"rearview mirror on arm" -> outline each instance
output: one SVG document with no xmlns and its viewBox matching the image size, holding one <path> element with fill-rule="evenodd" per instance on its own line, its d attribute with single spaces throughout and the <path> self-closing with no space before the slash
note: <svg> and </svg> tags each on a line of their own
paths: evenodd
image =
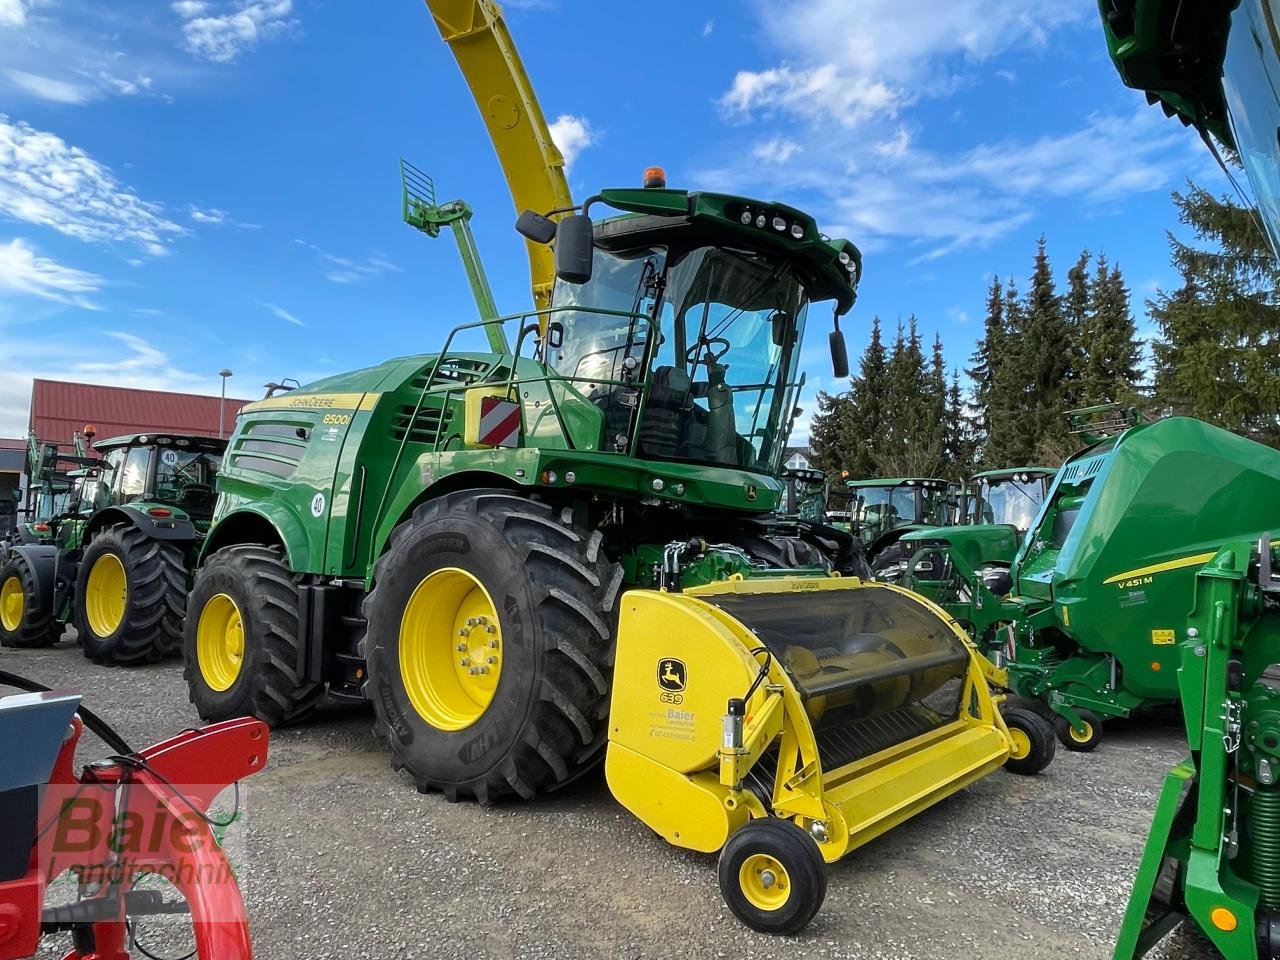
<svg viewBox="0 0 1280 960">
<path fill-rule="evenodd" d="M 565 282 L 579 284 L 589 281 L 592 275 L 593 247 L 593 222 L 588 214 L 568 214 L 556 224 L 554 259 L 556 276 Z"/>
</svg>

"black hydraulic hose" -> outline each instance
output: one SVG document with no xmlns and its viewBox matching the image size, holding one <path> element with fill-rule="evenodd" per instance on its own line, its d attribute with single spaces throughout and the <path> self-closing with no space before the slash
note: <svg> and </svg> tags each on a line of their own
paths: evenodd
<svg viewBox="0 0 1280 960">
<path fill-rule="evenodd" d="M 82 704 L 77 707 L 77 711 L 86 727 L 119 754 L 130 755 L 137 753 L 112 726 Z M 51 688 L 4 670 L 0 670 L 0 685 L 6 685 L 27 692 L 50 692 Z"/>
</svg>

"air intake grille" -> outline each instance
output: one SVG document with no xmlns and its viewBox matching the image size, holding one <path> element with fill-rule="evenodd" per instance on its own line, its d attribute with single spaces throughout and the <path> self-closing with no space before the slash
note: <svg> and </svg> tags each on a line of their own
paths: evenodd
<svg viewBox="0 0 1280 960">
<path fill-rule="evenodd" d="M 391 433 L 393 440 L 398 443 L 405 440 L 407 432 L 409 442 L 428 444 L 435 442 L 438 434 L 442 434 L 442 422 L 446 430 L 453 418 L 453 409 L 446 409 L 443 413 L 443 420 L 440 408 L 424 405 L 414 416 L 414 405 L 401 405 L 393 415 Z"/>
</svg>

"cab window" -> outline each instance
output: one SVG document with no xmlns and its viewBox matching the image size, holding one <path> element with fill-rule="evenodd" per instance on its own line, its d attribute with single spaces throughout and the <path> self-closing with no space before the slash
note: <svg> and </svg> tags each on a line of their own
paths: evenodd
<svg viewBox="0 0 1280 960">
<path fill-rule="evenodd" d="M 153 450 L 147 447 L 132 447 L 124 458 L 118 489 L 120 503 L 128 503 L 140 499 L 145 495 L 148 476 L 151 466 Z"/>
</svg>

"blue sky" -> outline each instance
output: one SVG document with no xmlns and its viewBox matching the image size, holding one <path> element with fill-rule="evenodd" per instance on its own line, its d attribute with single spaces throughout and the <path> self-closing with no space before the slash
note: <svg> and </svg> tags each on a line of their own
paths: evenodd
<svg viewBox="0 0 1280 960">
<path fill-rule="evenodd" d="M 422 2 L 327 0 L 0 0 L 0 436 L 24 432 L 31 376 L 48 376 L 217 393 L 219 368 L 231 367 L 230 394 L 257 398 L 266 380 L 317 377 L 438 346 L 450 325 L 474 319 L 474 307 L 452 242 L 430 240 L 400 222 L 398 160 L 402 155 L 434 175 L 441 197 L 465 197 L 500 308 L 514 312 L 529 306 L 527 264 L 503 178 L 470 95 Z M 846 335 L 859 352 L 874 313 L 890 325 L 914 312 L 926 337 L 941 331 L 950 364 L 962 366 L 981 330 L 983 299 L 991 274 L 1014 275 L 1024 287 L 1036 238 L 1043 232 L 1060 277 L 1082 248 L 1104 251 L 1125 270 L 1138 306 L 1160 286 L 1174 284 L 1163 231 L 1177 226 L 1168 193 L 1190 175 L 1217 191 L 1226 187 L 1199 139 L 1120 84 L 1108 60 L 1092 0 L 778 0 L 626 4 L 580 0 L 519 0 L 504 5 L 512 31 L 570 167 L 575 197 L 605 186 L 636 184 L 645 165 L 664 164 L 672 186 L 723 190 L 789 202 L 813 212 L 828 234 L 848 236 L 865 250 L 865 280 Z M 814 313 L 806 353 L 810 385 L 830 387 L 823 315 Z"/>
</svg>

